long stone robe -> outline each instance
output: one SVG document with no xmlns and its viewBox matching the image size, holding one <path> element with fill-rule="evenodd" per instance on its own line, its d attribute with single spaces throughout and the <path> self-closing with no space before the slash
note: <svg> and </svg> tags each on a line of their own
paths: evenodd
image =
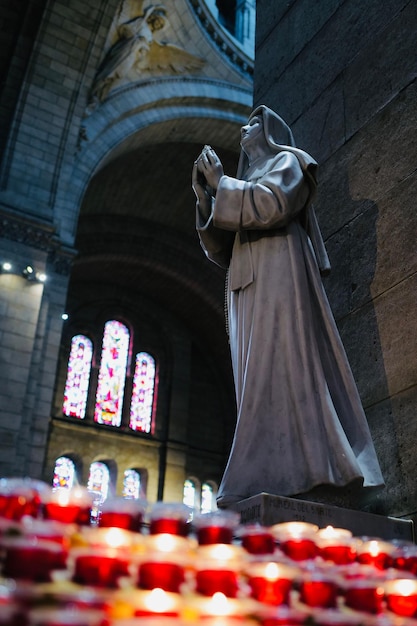
<svg viewBox="0 0 417 626">
<path fill-rule="evenodd" d="M 201 243 L 209 259 L 228 269 L 227 299 L 229 335 L 237 405 L 237 422 L 231 452 L 218 493 L 218 502 L 232 502 L 263 492 L 286 496 L 304 493 L 319 485 L 344 486 L 358 479 L 365 487 L 383 485 L 383 480 L 368 425 L 345 352 L 323 287 L 313 246 L 302 223 L 311 200 L 311 190 L 299 159 L 294 152 L 284 150 L 268 157 L 259 158 L 247 171 L 244 180 L 223 176 L 220 181 L 210 217 L 207 222 L 197 205 L 197 229 Z"/>
</svg>

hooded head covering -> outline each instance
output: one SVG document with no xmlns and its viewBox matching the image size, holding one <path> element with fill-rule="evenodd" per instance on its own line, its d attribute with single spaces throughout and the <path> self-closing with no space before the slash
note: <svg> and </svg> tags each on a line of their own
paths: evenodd
<svg viewBox="0 0 417 626">
<path fill-rule="evenodd" d="M 324 274 L 330 272 L 330 264 L 319 227 L 313 205 L 311 203 L 315 195 L 317 184 L 317 162 L 307 153 L 296 147 L 294 137 L 290 128 L 280 116 L 263 104 L 252 110 L 248 122 L 256 116 L 262 116 L 264 136 L 272 155 L 283 151 L 292 152 L 299 161 L 301 168 L 310 188 L 310 198 L 309 203 L 304 212 L 302 223 L 310 238 L 313 246 L 320 271 Z M 249 159 L 242 148 L 240 155 L 237 173 L 237 178 L 243 178 L 245 173 L 249 166 Z"/>
</svg>

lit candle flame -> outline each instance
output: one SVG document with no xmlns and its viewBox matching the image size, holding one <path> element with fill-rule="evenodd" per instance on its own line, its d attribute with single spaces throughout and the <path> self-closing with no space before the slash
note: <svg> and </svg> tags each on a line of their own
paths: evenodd
<svg viewBox="0 0 417 626">
<path fill-rule="evenodd" d="M 173 551 L 178 548 L 178 544 L 177 537 L 173 535 L 167 533 L 165 534 L 156 535 L 154 538 L 155 547 L 160 551 L 165 552 L 169 552 Z"/>
<path fill-rule="evenodd" d="M 379 556 L 380 550 L 378 541 L 374 541 L 376 540 L 369 542 L 369 554 L 373 557 Z"/>
<path fill-rule="evenodd" d="M 209 601 L 208 606 L 208 614 L 216 616 L 225 616 L 231 614 L 232 609 L 228 600 L 226 596 L 221 592 L 216 592 Z"/>
<path fill-rule="evenodd" d="M 265 570 L 265 578 L 268 580 L 276 580 L 279 574 L 279 567 L 277 563 L 271 562 L 266 565 Z"/>
<path fill-rule="evenodd" d="M 126 534 L 124 530 L 116 527 L 111 527 L 106 531 L 104 540 L 107 545 L 111 548 L 117 548 L 125 546 L 129 543 L 126 538 Z"/>
<path fill-rule="evenodd" d="M 56 500 L 59 506 L 68 506 L 70 499 L 70 494 L 69 490 L 65 489 L 60 489 L 60 490 L 56 492 Z"/>
<path fill-rule="evenodd" d="M 157 613 L 165 613 L 175 608 L 175 603 L 172 598 L 163 589 L 159 588 L 155 588 L 149 592 L 149 594 L 144 599 L 144 603 L 146 607 L 150 612 Z"/>
</svg>

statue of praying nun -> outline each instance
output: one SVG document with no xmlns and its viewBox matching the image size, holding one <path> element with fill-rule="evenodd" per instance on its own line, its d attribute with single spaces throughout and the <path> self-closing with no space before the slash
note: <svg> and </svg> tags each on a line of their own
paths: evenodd
<svg viewBox="0 0 417 626">
<path fill-rule="evenodd" d="M 241 131 L 241 154 L 236 178 L 225 175 L 220 159 L 211 147 L 206 145 L 193 166 L 192 184 L 196 197 L 196 227 L 203 249 L 210 260 L 227 270 L 227 317 L 237 408 L 237 421 L 231 451 L 218 493 L 218 506 L 223 509 L 236 502 L 263 492 L 279 495 L 301 497 L 323 487 L 363 490 L 383 486 L 384 482 L 359 394 L 322 284 L 321 275 L 331 269 L 312 205 L 317 185 L 317 164 L 310 155 L 296 147 L 291 130 L 276 113 L 263 105 L 256 108 Z"/>
</svg>

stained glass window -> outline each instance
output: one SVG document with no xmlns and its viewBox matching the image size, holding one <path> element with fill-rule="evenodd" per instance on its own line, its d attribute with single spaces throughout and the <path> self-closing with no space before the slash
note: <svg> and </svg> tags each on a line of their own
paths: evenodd
<svg viewBox="0 0 417 626">
<path fill-rule="evenodd" d="M 203 483 L 201 490 L 201 505 L 200 507 L 201 513 L 206 513 L 211 512 L 214 508 L 214 498 L 213 487 L 208 483 Z"/>
<path fill-rule="evenodd" d="M 89 381 L 92 358 L 92 341 L 83 335 L 77 335 L 72 338 L 71 347 L 67 370 L 67 375 L 64 395 L 63 414 L 69 417 L 75 417 L 81 419 L 85 417 Z"/>
<path fill-rule="evenodd" d="M 191 508 L 195 507 L 196 493 L 196 487 L 194 481 L 189 479 L 184 480 L 183 499 L 183 503 Z"/>
<path fill-rule="evenodd" d="M 130 411 L 130 428 L 135 431 L 139 431 L 149 433 L 152 431 L 152 419 L 155 395 L 157 385 L 155 361 L 151 355 L 145 352 L 141 352 L 136 355 L 136 359 Z"/>
<path fill-rule="evenodd" d="M 75 465 L 73 461 L 67 457 L 63 456 L 56 459 L 52 486 L 53 490 L 64 489 L 70 489 L 73 487 L 75 478 Z"/>
<path fill-rule="evenodd" d="M 105 325 L 102 348 L 101 361 L 98 379 L 98 385 L 96 397 L 95 413 L 94 418 L 97 423 L 113 426 L 120 426 L 122 414 L 122 408 L 129 344 L 129 332 L 126 326 L 115 320 L 110 320 Z"/>
<path fill-rule="evenodd" d="M 102 503 L 107 498 L 110 482 L 110 474 L 108 466 L 102 462 L 93 462 L 90 467 L 87 489 L 92 495 L 95 502 Z"/>
<path fill-rule="evenodd" d="M 140 495 L 140 488 L 141 484 L 139 472 L 133 469 L 129 469 L 124 472 L 123 487 L 123 496 L 126 498 L 135 499 L 139 499 Z"/>
</svg>

